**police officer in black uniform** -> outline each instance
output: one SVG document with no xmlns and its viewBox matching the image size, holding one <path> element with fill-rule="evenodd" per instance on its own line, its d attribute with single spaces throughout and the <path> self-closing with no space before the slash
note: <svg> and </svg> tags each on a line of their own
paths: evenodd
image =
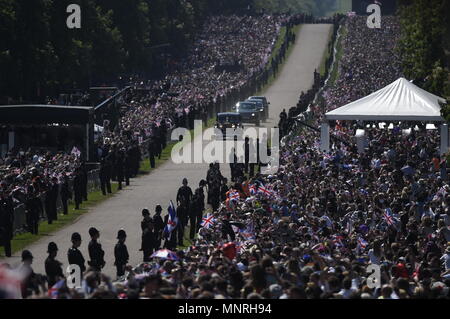
<svg viewBox="0 0 450 319">
<path fill-rule="evenodd" d="M 151 136 L 148 143 L 148 154 L 151 168 L 155 168 L 155 156 L 157 155 L 156 152 L 156 144 L 155 137 L 153 136 Z"/>
<path fill-rule="evenodd" d="M 88 249 L 89 253 L 90 261 L 88 261 L 88 265 L 94 269 L 96 271 L 100 272 L 105 265 L 105 262 L 104 257 L 105 253 L 100 243 L 98 243 L 98 240 L 100 236 L 100 232 L 94 227 L 89 228 L 89 234 L 91 238 L 91 241 L 89 242 Z"/>
<path fill-rule="evenodd" d="M 145 208 L 142 211 L 143 220 L 141 222 L 142 236 L 141 247 L 141 251 L 143 251 L 143 262 L 148 262 L 152 259 L 150 257 L 153 252 L 155 246 L 155 242 L 154 225 L 152 218 L 151 219 L 149 210 Z"/>
<path fill-rule="evenodd" d="M 27 190 L 27 199 L 25 204 L 27 215 L 27 223 L 30 234 L 38 234 L 39 220 L 41 215 L 43 211 L 42 201 L 38 197 L 38 195 L 34 187 L 30 185 Z"/>
<path fill-rule="evenodd" d="M 155 214 L 153 217 L 154 230 L 155 242 L 155 250 L 156 250 L 160 249 L 161 243 L 164 227 L 164 222 L 161 216 L 162 209 L 161 205 L 156 205 L 155 210 Z"/>
<path fill-rule="evenodd" d="M 61 200 L 63 207 L 63 214 L 66 215 L 68 214 L 68 200 L 72 198 L 72 194 L 70 190 L 69 183 L 69 181 L 67 175 L 64 175 L 62 183 L 61 182 L 60 193 Z"/>
<path fill-rule="evenodd" d="M 12 201 L 10 197 L 4 193 L 0 193 L 0 243 L 4 248 L 6 257 L 11 257 L 12 252 L 11 251 L 11 241 L 13 237 L 14 213 L 14 209 Z"/>
<path fill-rule="evenodd" d="M 79 168 L 75 171 L 75 175 L 73 183 L 74 198 L 75 204 L 75 209 L 78 210 L 80 205 L 82 202 L 82 187 L 83 189 L 82 182 L 82 178 L 80 169 Z"/>
<path fill-rule="evenodd" d="M 111 186 L 111 165 L 110 161 L 108 157 L 102 157 L 101 161 L 100 162 L 100 169 L 99 174 L 101 189 L 103 195 L 106 195 L 106 193 L 110 194 L 112 193 Z"/>
<path fill-rule="evenodd" d="M 114 251 L 115 261 L 114 265 L 116 266 L 117 274 L 117 278 L 122 277 L 125 273 L 125 268 L 128 262 L 129 258 L 127 247 L 125 244 L 125 241 L 127 236 L 125 231 L 123 230 L 119 230 L 117 236 L 118 242 L 115 246 Z"/>
<path fill-rule="evenodd" d="M 117 176 L 118 185 L 118 189 L 122 191 L 122 184 L 124 180 L 125 172 L 124 163 L 125 165 L 125 155 L 123 150 L 122 149 L 117 152 L 116 160 L 114 164 L 115 175 Z"/>
<path fill-rule="evenodd" d="M 55 259 L 57 255 L 58 249 L 57 244 L 51 241 L 48 245 L 47 253 L 49 254 L 45 261 L 45 270 L 47 278 L 48 286 L 49 288 L 53 286 L 60 280 L 64 278 L 63 270 L 62 267 L 62 263 Z"/>
<path fill-rule="evenodd" d="M 183 185 L 180 187 L 177 193 L 177 214 L 179 222 L 178 229 L 178 239 L 179 245 L 183 245 L 184 228 L 187 224 L 189 216 L 189 210 L 193 195 L 191 188 L 188 185 L 188 181 L 185 177 L 182 182 Z"/>
<path fill-rule="evenodd" d="M 198 226 L 198 219 L 200 216 L 200 222 L 203 215 L 202 205 L 201 200 L 202 200 L 200 192 L 200 188 L 196 188 L 194 195 L 190 204 L 189 214 L 190 232 L 190 239 L 193 240 L 195 236 L 195 233 L 198 232 L 199 227 Z"/>
<path fill-rule="evenodd" d="M 82 254 L 79 250 L 78 247 L 80 247 L 82 239 L 81 240 L 81 235 L 76 232 L 71 235 L 72 246 L 68 251 L 68 259 L 69 265 L 77 265 L 81 268 L 80 269 L 82 275 L 84 273 L 86 269 L 85 264 L 85 260 Z"/>
</svg>

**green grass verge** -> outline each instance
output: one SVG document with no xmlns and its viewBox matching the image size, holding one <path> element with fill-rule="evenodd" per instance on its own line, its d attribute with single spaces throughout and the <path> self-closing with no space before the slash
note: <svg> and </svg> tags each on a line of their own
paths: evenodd
<svg viewBox="0 0 450 319">
<path fill-rule="evenodd" d="M 339 76 L 339 69 L 340 61 L 342 57 L 344 52 L 342 51 L 344 50 L 343 46 L 343 42 L 348 32 L 346 27 L 342 25 L 341 34 L 341 35 L 337 43 L 336 48 L 337 52 L 336 53 L 336 60 L 331 71 L 330 79 L 329 80 L 329 84 L 330 86 L 335 84 Z"/>
<path fill-rule="evenodd" d="M 38 235 L 34 235 L 28 232 L 16 235 L 11 242 L 13 253 L 23 250 L 26 247 L 43 238 L 47 237 L 52 233 L 57 231 L 77 221 L 79 217 L 80 217 L 86 213 L 91 209 L 102 202 L 112 197 L 116 193 L 118 192 L 118 183 L 112 183 L 112 194 L 103 195 L 101 191 L 95 191 L 88 194 L 88 201 L 82 203 L 79 210 L 75 210 L 75 204 L 69 204 L 67 215 L 58 214 L 58 220 L 54 221 L 50 226 L 47 221 L 40 222 Z M 4 257 L 4 248 L 0 246 L 0 255 Z"/>
<path fill-rule="evenodd" d="M 331 51 L 329 48 L 330 48 L 327 44 L 327 47 L 325 51 L 324 52 L 321 63 L 320 62 L 319 72 L 321 76 L 324 76 L 326 71 L 326 62 L 333 53 L 334 46 L 331 47 Z M 327 43 L 329 44 L 331 42 L 333 33 L 333 29 L 330 29 L 329 31 Z"/>
</svg>

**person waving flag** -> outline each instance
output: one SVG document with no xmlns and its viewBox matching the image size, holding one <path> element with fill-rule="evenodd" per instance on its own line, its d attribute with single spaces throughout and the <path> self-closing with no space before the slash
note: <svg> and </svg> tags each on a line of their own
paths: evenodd
<svg viewBox="0 0 450 319">
<path fill-rule="evenodd" d="M 164 230 L 165 233 L 170 234 L 176 227 L 178 223 L 178 218 L 176 214 L 176 210 L 172 201 L 172 199 L 169 204 L 168 211 L 168 220 Z"/>
</svg>

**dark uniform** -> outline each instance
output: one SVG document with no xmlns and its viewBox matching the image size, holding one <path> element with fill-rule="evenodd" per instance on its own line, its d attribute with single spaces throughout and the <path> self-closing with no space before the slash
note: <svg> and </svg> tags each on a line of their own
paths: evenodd
<svg viewBox="0 0 450 319">
<path fill-rule="evenodd" d="M 190 205 L 189 213 L 190 231 L 190 240 L 194 239 L 195 235 L 195 233 L 199 231 L 198 222 L 198 218 L 200 218 L 200 223 L 203 215 L 203 212 L 201 202 L 200 188 L 196 189 L 196 190 Z"/>
<path fill-rule="evenodd" d="M 75 264 L 79 266 L 82 273 L 84 273 L 86 269 L 85 264 L 85 260 L 82 254 L 78 249 L 79 248 L 71 247 L 68 251 L 68 261 L 70 265 Z"/>
<path fill-rule="evenodd" d="M 122 188 L 122 184 L 124 180 L 125 173 L 124 168 L 125 160 L 124 156 L 125 157 L 124 153 L 121 151 L 119 151 L 116 157 L 116 160 L 114 164 L 114 168 L 115 174 L 117 178 L 118 184 L 118 189 L 121 190 Z"/>
<path fill-rule="evenodd" d="M 61 182 L 60 194 L 61 200 L 63 207 L 63 211 L 64 215 L 67 215 L 68 213 L 68 200 L 72 198 L 72 194 L 70 190 L 68 179 L 67 177 L 64 177 L 62 184 Z"/>
<path fill-rule="evenodd" d="M 68 250 L 68 259 L 69 265 L 78 265 L 80 268 L 81 273 L 84 273 L 86 269 L 85 264 L 85 260 L 82 254 L 78 249 L 79 243 L 81 243 L 81 237 L 79 233 L 73 233 L 71 239 L 72 243 L 73 243 L 72 247 Z"/>
<path fill-rule="evenodd" d="M 38 234 L 39 219 L 43 211 L 42 201 L 38 198 L 32 186 L 28 188 L 28 196 L 25 204 L 26 210 L 26 216 L 28 229 L 31 234 Z"/>
<path fill-rule="evenodd" d="M 155 156 L 157 156 L 156 151 L 156 142 L 154 137 L 152 136 L 151 135 L 148 145 L 148 154 L 151 168 L 155 168 Z"/>
<path fill-rule="evenodd" d="M 5 197 L 0 197 L 0 243 L 4 248 L 6 257 L 11 257 L 11 241 L 13 237 L 14 213 L 14 209 L 12 201 L 10 197 L 3 196 Z"/>
<path fill-rule="evenodd" d="M 75 209 L 79 209 L 79 206 L 82 202 L 82 178 L 80 170 L 75 171 L 75 175 L 73 183 L 74 198 L 75 204 Z"/>
<path fill-rule="evenodd" d="M 87 264 L 97 271 L 101 271 L 101 270 L 105 265 L 104 257 L 105 253 L 100 243 L 97 242 L 97 240 L 91 240 L 89 243 L 88 248 L 90 260 Z"/>
<path fill-rule="evenodd" d="M 158 213 L 153 216 L 154 229 L 155 243 L 155 250 L 158 250 L 160 247 L 161 246 L 162 234 L 164 227 L 164 222 L 162 218 L 160 213 Z"/>
<path fill-rule="evenodd" d="M 121 230 L 120 230 L 118 234 L 118 236 L 119 242 L 115 245 L 114 254 L 115 258 L 115 262 L 114 265 L 116 266 L 117 272 L 117 277 L 122 277 L 125 273 L 125 266 L 127 265 L 129 258 L 127 247 L 124 243 L 124 240 L 126 237 L 125 231 Z"/>
<path fill-rule="evenodd" d="M 107 195 L 106 194 L 107 191 L 110 195 L 112 193 L 111 186 L 111 164 L 108 158 L 103 157 L 100 163 L 100 169 L 99 174 L 101 189 L 103 195 Z"/>
<path fill-rule="evenodd" d="M 148 210 L 146 210 L 148 217 L 146 217 L 147 215 L 144 215 L 144 219 L 141 221 L 142 237 L 141 245 L 141 249 L 143 252 L 143 260 L 144 262 L 148 262 L 151 260 L 150 256 L 151 256 L 153 252 L 155 247 L 155 243 L 154 224 L 152 218 L 148 216 L 150 215 L 149 214 Z"/>
<path fill-rule="evenodd" d="M 55 285 L 60 279 L 64 278 L 63 270 L 62 267 L 62 263 L 57 260 L 56 259 L 56 253 L 58 249 L 55 243 L 51 242 L 48 246 L 48 250 L 49 256 L 46 258 L 45 263 L 45 270 L 47 278 L 48 286 L 49 288 Z"/>
</svg>

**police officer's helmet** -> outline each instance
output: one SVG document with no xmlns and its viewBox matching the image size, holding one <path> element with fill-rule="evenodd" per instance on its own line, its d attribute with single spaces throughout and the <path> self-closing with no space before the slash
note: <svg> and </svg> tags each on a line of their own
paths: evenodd
<svg viewBox="0 0 450 319">
<path fill-rule="evenodd" d="M 126 232 L 122 229 L 118 231 L 117 239 L 127 238 L 125 237 L 127 237 Z"/>
<path fill-rule="evenodd" d="M 89 234 L 91 237 L 96 235 L 100 233 L 99 232 L 95 227 L 91 227 L 89 230 Z"/>
<path fill-rule="evenodd" d="M 29 260 L 34 258 L 32 254 L 29 250 L 24 250 L 22 253 L 21 258 L 22 256 L 22 261 Z"/>
<path fill-rule="evenodd" d="M 189 183 L 188 182 L 187 178 L 183 178 L 183 179 L 182 183 L 185 184 Z"/>
<path fill-rule="evenodd" d="M 162 210 L 162 209 L 161 205 L 157 204 L 159 205 L 156 205 L 155 210 L 157 212 L 161 212 Z"/>
<path fill-rule="evenodd" d="M 57 243 L 51 242 L 48 244 L 48 248 L 47 252 L 49 253 L 58 251 L 58 248 L 56 244 Z"/>
<path fill-rule="evenodd" d="M 149 210 L 146 208 L 145 207 L 142 211 L 142 216 L 145 216 L 143 217 L 148 216 L 150 215 L 150 214 Z"/>
<path fill-rule="evenodd" d="M 81 235 L 78 233 L 76 232 L 72 234 L 71 239 L 72 242 L 77 241 L 81 241 Z"/>
</svg>

